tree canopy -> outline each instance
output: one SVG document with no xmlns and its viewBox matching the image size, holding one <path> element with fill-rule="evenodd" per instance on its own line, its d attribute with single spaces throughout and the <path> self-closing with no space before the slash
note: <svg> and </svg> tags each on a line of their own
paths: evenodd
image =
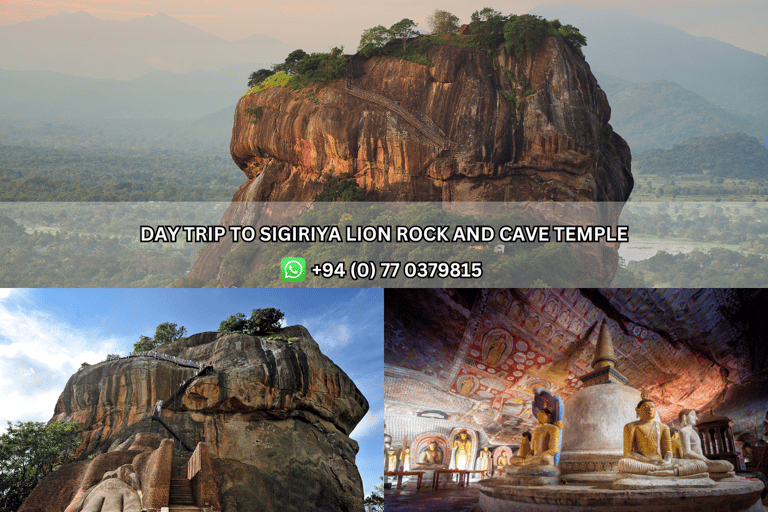
<svg viewBox="0 0 768 512">
<path fill-rule="evenodd" d="M 267 78 L 275 74 L 276 70 L 264 69 L 260 69 L 254 72 L 249 76 L 248 87 L 254 87 L 261 83 Z"/>
<path fill-rule="evenodd" d="M 273 308 L 264 308 L 262 309 L 253 309 L 250 317 L 247 319 L 243 313 L 238 313 L 221 322 L 218 330 L 221 332 L 242 333 L 250 335 L 263 335 L 275 331 L 280 328 L 280 323 L 284 317 L 284 313 L 277 309 Z"/>
<path fill-rule="evenodd" d="M 143 335 L 140 335 L 139 341 L 134 344 L 134 352 L 142 352 L 154 350 L 155 348 L 172 343 L 183 337 L 186 333 L 186 328 L 183 326 L 179 327 L 176 323 L 164 322 L 157 326 L 154 338 Z"/>
<path fill-rule="evenodd" d="M 18 422 L 14 425 L 9 421 L 6 433 L 0 435 L 0 512 L 16 512 L 27 497 L 42 478 L 56 469 L 68 460 L 79 443 L 78 436 L 79 427 L 75 424 L 63 422 L 54 422 L 47 424 L 40 422 Z"/>
<path fill-rule="evenodd" d="M 404 18 L 390 27 L 389 31 L 394 39 L 400 39 L 402 42 L 404 51 L 406 48 L 407 39 L 418 35 L 418 32 L 416 31 L 417 23 L 410 19 Z"/>
<path fill-rule="evenodd" d="M 430 29 L 433 34 L 446 34 L 456 32 L 459 27 L 459 18 L 456 16 L 444 10 L 436 9 L 431 15 L 427 17 L 427 24 L 429 25 Z"/>
<path fill-rule="evenodd" d="M 382 25 L 377 26 L 363 31 L 357 51 L 367 57 L 371 55 L 375 50 L 384 46 L 392 39 L 392 35 L 390 31 Z"/>
</svg>

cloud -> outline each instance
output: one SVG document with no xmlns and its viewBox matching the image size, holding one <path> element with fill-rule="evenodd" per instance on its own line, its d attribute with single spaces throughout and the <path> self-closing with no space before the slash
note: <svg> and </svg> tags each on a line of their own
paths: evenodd
<svg viewBox="0 0 768 512">
<path fill-rule="evenodd" d="M 370 436 L 382 436 L 384 432 L 384 421 L 385 413 L 383 408 L 375 412 L 371 411 L 366 414 L 350 435 L 351 438 L 358 440 Z"/>
<path fill-rule="evenodd" d="M 307 328 L 314 339 L 322 347 L 328 349 L 335 349 L 344 347 L 350 344 L 365 331 L 373 327 L 380 330 L 381 328 L 383 302 L 380 297 L 381 290 L 362 290 L 348 301 L 341 302 L 320 315 L 301 319 L 297 322 Z M 287 323 L 294 323 L 292 318 Z"/>
<path fill-rule="evenodd" d="M 349 322 L 348 316 L 334 321 L 315 324 L 311 327 L 306 325 L 312 336 L 321 346 L 331 348 L 343 347 L 349 344 L 353 339 L 353 329 Z"/>
<path fill-rule="evenodd" d="M 76 371 L 82 362 L 96 363 L 104 359 L 109 352 L 116 352 L 119 340 L 96 332 L 90 332 L 68 324 L 40 309 L 34 303 L 34 293 L 0 290 L 0 388 L 3 392 L 0 396 L 0 431 L 4 430 L 8 421 L 47 421 L 53 414 L 55 403 L 70 375 Z"/>
</svg>

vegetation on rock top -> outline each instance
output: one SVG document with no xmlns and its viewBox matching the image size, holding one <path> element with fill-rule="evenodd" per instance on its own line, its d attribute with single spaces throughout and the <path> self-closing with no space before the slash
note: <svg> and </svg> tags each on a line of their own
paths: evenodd
<svg viewBox="0 0 768 512">
<path fill-rule="evenodd" d="M 495 56 L 502 45 L 509 54 L 514 53 L 517 58 L 522 58 L 527 52 L 535 50 L 547 36 L 560 37 L 579 57 L 584 58 L 581 48 L 586 45 L 586 38 L 573 25 L 564 25 L 558 20 L 549 21 L 539 16 L 530 14 L 505 16 L 491 8 L 487 7 L 472 14 L 468 34 L 459 35 L 459 18 L 451 13 L 437 9 L 427 20 L 431 30 L 431 35 L 420 35 L 417 30 L 417 23 L 407 17 L 387 28 L 381 25 L 367 29 L 362 34 L 358 48 L 358 54 L 367 57 L 382 55 L 392 56 L 431 66 L 426 50 L 431 45 L 448 45 L 470 47 L 481 49 Z M 250 88 L 246 95 L 274 87 L 287 86 L 295 89 L 311 85 L 331 82 L 344 77 L 347 59 L 342 53 L 344 47 L 334 47 L 330 53 L 307 53 L 300 49 L 291 52 L 283 63 L 273 65 L 272 70 L 260 69 L 250 75 L 248 84 Z"/>
<path fill-rule="evenodd" d="M 242 313 L 238 313 L 221 322 L 218 332 L 237 333 L 241 333 L 250 335 L 259 336 L 274 332 L 280 328 L 281 322 L 284 317 L 284 313 L 277 309 L 273 308 L 265 308 L 261 309 L 253 309 L 250 317 L 248 318 Z"/>
</svg>

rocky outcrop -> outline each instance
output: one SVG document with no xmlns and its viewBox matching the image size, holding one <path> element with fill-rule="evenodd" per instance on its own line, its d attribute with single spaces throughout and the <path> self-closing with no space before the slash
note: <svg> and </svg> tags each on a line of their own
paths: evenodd
<svg viewBox="0 0 768 512">
<path fill-rule="evenodd" d="M 572 53 L 560 38 L 550 37 L 535 51 L 520 59 L 502 52 L 494 59 L 481 50 L 450 46 L 430 46 L 428 53 L 432 67 L 392 57 L 378 57 L 349 63 L 349 91 L 342 80 L 319 88 L 314 95 L 318 103 L 289 88 L 274 88 L 243 97 L 237 105 L 231 148 L 232 157 L 249 179 L 234 200 L 263 201 L 310 201 L 325 188 L 325 174 L 349 173 L 373 200 L 390 201 L 626 201 L 632 186 L 629 148 L 609 127 L 610 107 L 587 63 Z M 247 109 L 261 107 L 261 118 L 253 119 Z"/>
<path fill-rule="evenodd" d="M 632 189 L 629 146 L 609 126 L 610 108 L 587 63 L 573 53 L 559 37 L 546 37 L 538 49 L 519 59 L 502 51 L 494 58 L 478 49 L 455 46 L 433 45 L 427 51 L 432 67 L 392 57 L 350 58 L 346 80 L 297 91 L 281 86 L 242 97 L 236 109 L 231 146 L 232 157 L 249 179 L 234 195 L 233 203 L 221 222 L 225 225 L 255 225 L 273 219 L 260 208 L 246 205 L 270 201 L 310 201 L 327 188 L 330 176 L 349 175 L 374 201 L 626 201 Z M 204 282 L 220 277 L 220 261 L 232 248 L 223 243 L 208 246 L 190 274 Z"/>
<path fill-rule="evenodd" d="M 202 333 L 157 350 L 167 355 L 213 365 L 213 369 L 189 381 L 199 370 L 154 357 L 133 357 L 104 362 L 84 369 L 71 377 L 56 406 L 54 420 L 77 422 L 84 426 L 79 458 L 102 454 L 116 457 L 114 464 L 100 465 L 78 497 L 107 472 L 129 463 L 138 468 L 167 466 L 136 455 L 159 448 L 142 440 L 142 434 L 150 430 L 152 413 L 158 400 L 166 400 L 174 394 L 178 397 L 164 404 L 160 418 L 189 445 L 203 450 L 209 455 L 191 458 L 190 480 L 198 473 L 200 495 L 208 489 L 218 489 L 216 500 L 224 511 L 252 510 L 253 503 L 259 503 L 259 510 L 299 510 L 362 511 L 362 483 L 355 464 L 357 444 L 347 436 L 368 410 L 368 403 L 347 375 L 320 351 L 317 344 L 302 326 L 287 327 L 269 339 L 238 334 Z M 64 511 L 69 501 L 45 509 L 51 511 Z M 77 487 L 68 494 L 71 501 L 78 492 Z M 68 482 L 84 480 L 70 476 Z M 62 476 L 72 472 L 63 468 Z M 175 393 L 183 382 L 182 392 Z M 145 500 L 149 490 L 143 489 Z"/>
</svg>

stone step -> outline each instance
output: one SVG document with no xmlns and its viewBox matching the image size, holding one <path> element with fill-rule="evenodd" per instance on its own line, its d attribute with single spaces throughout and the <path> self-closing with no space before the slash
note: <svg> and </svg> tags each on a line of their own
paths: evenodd
<svg viewBox="0 0 768 512">
<path fill-rule="evenodd" d="M 172 478 L 170 484 L 169 501 L 169 505 L 194 505 L 194 501 L 191 482 L 185 478 Z"/>
</svg>

